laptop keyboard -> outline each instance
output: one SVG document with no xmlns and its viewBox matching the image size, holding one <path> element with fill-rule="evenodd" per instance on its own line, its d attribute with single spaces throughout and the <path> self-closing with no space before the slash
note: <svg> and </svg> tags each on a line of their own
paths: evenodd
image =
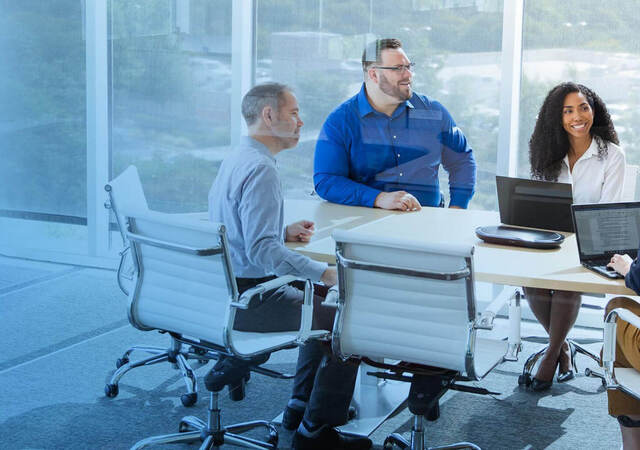
<svg viewBox="0 0 640 450">
<path fill-rule="evenodd" d="M 606 267 L 610 260 L 604 261 L 595 261 L 583 264 L 588 268 L 597 272 L 607 277 L 612 278 L 624 278 L 623 276 L 613 270 L 613 269 Z"/>
</svg>

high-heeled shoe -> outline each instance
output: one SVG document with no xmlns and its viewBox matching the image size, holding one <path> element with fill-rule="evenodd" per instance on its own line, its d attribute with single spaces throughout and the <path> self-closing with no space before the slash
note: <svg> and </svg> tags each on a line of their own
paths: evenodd
<svg viewBox="0 0 640 450">
<path fill-rule="evenodd" d="M 553 380 L 547 381 L 545 381 L 538 379 L 534 377 L 530 385 L 531 390 L 538 392 L 544 391 L 550 389 L 553 383 Z"/>
<path fill-rule="evenodd" d="M 575 358 L 576 350 L 574 346 L 569 342 L 567 342 L 570 352 L 570 358 L 571 368 L 564 372 L 561 372 L 559 367 L 558 370 L 558 374 L 556 379 L 558 383 L 563 383 L 571 380 L 575 378 Z"/>
</svg>

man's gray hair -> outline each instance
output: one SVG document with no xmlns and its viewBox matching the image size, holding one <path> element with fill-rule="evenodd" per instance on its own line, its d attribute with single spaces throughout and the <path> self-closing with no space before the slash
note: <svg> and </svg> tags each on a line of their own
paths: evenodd
<svg viewBox="0 0 640 450">
<path fill-rule="evenodd" d="M 271 106 L 277 112 L 284 102 L 284 93 L 292 90 L 286 85 L 274 82 L 257 85 L 250 89 L 244 97 L 241 106 L 242 114 L 248 126 L 254 125 L 262 113 L 263 109 L 267 106 Z"/>
</svg>

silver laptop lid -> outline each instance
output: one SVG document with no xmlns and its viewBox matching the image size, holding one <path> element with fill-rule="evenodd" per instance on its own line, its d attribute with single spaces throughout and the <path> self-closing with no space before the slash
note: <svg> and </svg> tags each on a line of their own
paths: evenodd
<svg viewBox="0 0 640 450">
<path fill-rule="evenodd" d="M 640 241 L 640 202 L 624 202 L 620 203 L 582 204 L 572 204 L 572 216 L 575 226 L 580 262 L 609 258 L 614 254 L 628 254 L 632 257 L 636 258 Z"/>
</svg>

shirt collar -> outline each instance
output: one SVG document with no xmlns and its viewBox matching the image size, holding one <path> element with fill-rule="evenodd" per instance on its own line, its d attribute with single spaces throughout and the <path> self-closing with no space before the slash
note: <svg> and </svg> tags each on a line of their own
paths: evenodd
<svg viewBox="0 0 640 450">
<path fill-rule="evenodd" d="M 593 136 L 590 145 L 583 155 L 578 159 L 581 160 L 585 160 L 598 155 L 598 148 L 597 143 L 596 141 L 597 137 Z M 563 158 L 563 160 L 567 167 L 569 167 L 569 163 L 568 154 Z"/>
<path fill-rule="evenodd" d="M 357 96 L 358 106 L 360 117 L 362 118 L 371 113 L 376 111 L 371 105 L 368 99 L 366 94 L 365 83 L 363 83 L 360 91 Z M 399 105 L 393 113 L 392 118 L 405 111 L 400 105 L 404 105 L 407 108 L 413 109 L 414 107 L 412 103 L 408 99 Z"/>
<path fill-rule="evenodd" d="M 240 142 L 242 148 L 247 148 L 255 150 L 262 154 L 267 156 L 274 161 L 276 161 L 275 157 L 265 145 L 253 138 L 249 136 L 242 136 Z"/>
</svg>

